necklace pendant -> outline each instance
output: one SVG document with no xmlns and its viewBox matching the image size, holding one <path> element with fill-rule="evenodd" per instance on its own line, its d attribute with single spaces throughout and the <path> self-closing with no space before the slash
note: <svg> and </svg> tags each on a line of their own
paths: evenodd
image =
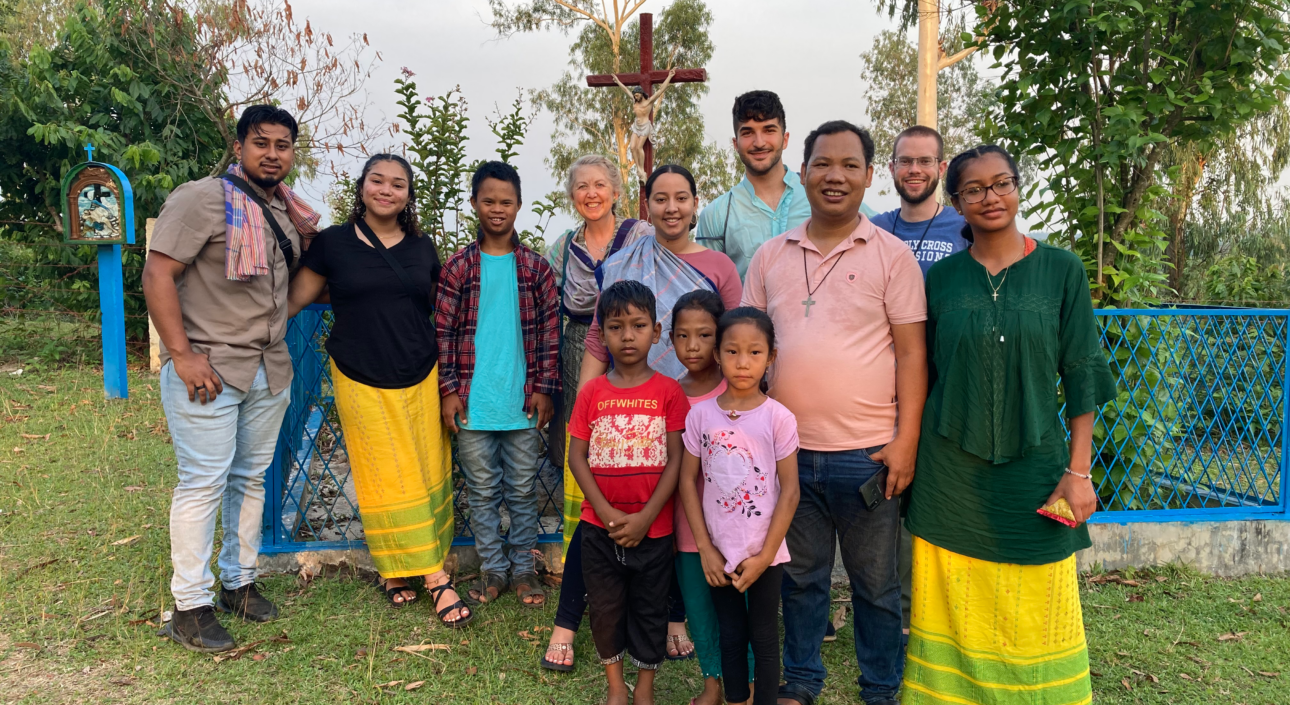
<svg viewBox="0 0 1290 705">
<path fill-rule="evenodd" d="M 992 299 L 997 302 L 998 297 L 998 293 L 999 292 L 996 291 L 992 292 Z"/>
</svg>

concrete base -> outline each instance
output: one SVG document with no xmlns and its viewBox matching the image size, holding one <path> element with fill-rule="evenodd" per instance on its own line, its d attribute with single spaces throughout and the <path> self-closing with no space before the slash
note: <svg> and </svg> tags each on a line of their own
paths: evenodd
<svg viewBox="0 0 1290 705">
<path fill-rule="evenodd" d="M 1078 554 L 1079 570 L 1086 571 L 1098 566 L 1104 569 L 1158 566 L 1171 563 L 1186 564 L 1205 573 L 1227 577 L 1290 571 L 1290 520 L 1250 520 L 1229 522 L 1093 524 L 1089 527 L 1094 546 Z"/>
<path fill-rule="evenodd" d="M 1077 555 L 1080 570 L 1154 567 L 1172 563 L 1186 564 L 1206 573 L 1227 577 L 1290 571 L 1290 521 L 1271 520 L 1191 523 L 1155 523 L 1093 524 L 1090 528 L 1094 546 Z M 322 566 L 350 565 L 362 570 L 375 571 L 370 555 L 364 550 L 262 555 L 258 561 L 261 573 L 298 572 L 303 569 L 320 574 Z M 472 546 L 453 547 L 446 566 L 451 571 L 474 571 L 479 567 L 478 555 Z M 557 574 L 563 571 L 560 543 L 540 544 L 548 569 Z M 834 582 L 847 580 L 840 559 L 836 557 Z"/>
</svg>

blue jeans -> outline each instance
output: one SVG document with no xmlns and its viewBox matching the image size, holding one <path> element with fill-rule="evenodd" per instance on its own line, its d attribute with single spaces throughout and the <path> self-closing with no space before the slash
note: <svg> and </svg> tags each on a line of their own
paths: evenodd
<svg viewBox="0 0 1290 705">
<path fill-rule="evenodd" d="M 541 446 L 539 432 L 532 428 L 508 431 L 484 431 L 461 429 L 457 436 L 459 459 L 465 482 L 470 525 L 483 572 L 500 575 L 530 573 L 536 570 L 535 550 L 540 530 L 536 486 Z M 510 549 L 508 559 L 501 530 L 501 501 L 506 503 L 510 519 L 509 531 L 505 540 Z"/>
<path fill-rule="evenodd" d="M 272 462 L 280 429 L 290 396 L 289 388 L 271 394 L 262 363 L 249 389 L 244 391 L 225 384 L 222 393 L 206 405 L 189 399 L 185 384 L 174 371 L 172 362 L 168 362 L 160 373 L 160 393 L 178 465 L 178 482 L 173 492 L 170 520 L 173 575 L 170 588 L 180 611 L 214 604 L 214 576 L 210 566 L 217 510 L 222 510 L 223 536 L 218 562 L 221 582 L 226 589 L 236 589 L 255 581 L 263 518 L 265 471 Z"/>
<path fill-rule="evenodd" d="M 830 581 L 836 546 L 840 541 L 840 553 L 851 584 L 854 633 L 861 697 L 866 703 L 895 698 L 900 684 L 901 634 L 900 584 L 897 571 L 897 549 L 899 534 L 899 510 L 897 500 L 885 500 L 872 512 L 865 507 L 858 488 L 884 466 L 869 457 L 877 448 L 835 452 L 799 450 L 798 463 L 801 497 L 786 538 L 791 560 L 785 567 L 782 590 L 785 637 L 783 662 L 785 683 L 779 694 L 809 705 L 821 693 L 827 672 L 819 653 L 830 615 Z"/>
</svg>

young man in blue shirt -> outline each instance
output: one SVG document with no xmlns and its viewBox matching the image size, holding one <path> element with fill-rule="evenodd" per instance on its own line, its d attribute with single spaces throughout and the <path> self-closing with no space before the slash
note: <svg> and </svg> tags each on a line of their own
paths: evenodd
<svg viewBox="0 0 1290 705">
<path fill-rule="evenodd" d="M 799 176 L 787 168 L 781 159 L 788 140 L 784 107 L 774 92 L 758 90 L 737 96 L 733 109 L 734 135 L 732 143 L 745 169 L 745 177 L 729 191 L 717 198 L 700 213 L 696 237 L 701 244 L 728 255 L 736 265 L 741 281 L 745 278 L 749 262 L 757 249 L 768 240 L 799 225 L 810 216 L 810 208 Z"/>
<path fill-rule="evenodd" d="M 472 177 L 470 202 L 479 220 L 478 239 L 451 257 L 443 267 L 437 296 L 436 317 L 442 421 L 457 437 L 458 453 L 482 576 L 466 590 L 468 598 L 477 603 L 491 602 L 513 586 L 522 605 L 537 608 L 545 603 L 545 593 L 537 578 L 533 552 L 541 529 L 536 487 L 541 447 L 539 432 L 553 416 L 552 395 L 559 391 L 559 296 L 553 271 L 543 257 L 521 243 L 514 226 L 521 203 L 520 175 L 506 163 L 492 161 L 481 164 Z M 509 533 L 502 538 L 500 506 L 504 500 L 509 514 Z"/>
<path fill-rule="evenodd" d="M 872 217 L 874 225 L 891 233 L 907 243 L 914 253 L 925 277 L 931 265 L 949 255 L 964 249 L 969 245 L 961 233 L 965 221 L 955 210 L 940 203 L 935 196 L 947 167 L 942 137 L 935 129 L 921 125 L 907 128 L 896 137 L 889 167 L 896 190 L 901 200 L 900 208 Z"/>
</svg>

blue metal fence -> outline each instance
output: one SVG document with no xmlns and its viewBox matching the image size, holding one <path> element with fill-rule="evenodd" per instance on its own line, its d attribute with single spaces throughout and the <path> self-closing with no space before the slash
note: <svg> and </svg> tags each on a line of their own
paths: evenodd
<svg viewBox="0 0 1290 705">
<path fill-rule="evenodd" d="M 1290 467 L 1290 437 L 1285 426 L 1290 414 L 1287 350 L 1290 345 L 1290 311 L 1254 309 L 1152 309 L 1097 311 L 1103 343 L 1118 379 L 1118 397 L 1100 411 L 1094 437 L 1094 473 L 1101 501 L 1097 522 L 1194 521 L 1289 517 L 1284 479 Z"/>
<path fill-rule="evenodd" d="M 1290 518 L 1284 477 L 1290 472 L 1289 395 L 1290 310 L 1151 310 L 1098 310 L 1102 339 L 1118 381 L 1119 396 L 1100 410 L 1094 432 L 1094 474 L 1101 500 L 1095 522 L 1202 521 L 1260 518 Z M 280 433 L 274 464 L 268 473 L 263 550 L 267 553 L 351 548 L 363 545 L 361 519 L 332 397 L 330 372 L 324 345 L 332 317 L 328 306 L 312 306 L 290 322 L 287 339 L 295 366 L 292 400 Z M 561 541 L 562 471 L 544 460 L 538 476 L 544 542 Z M 457 545 L 474 543 L 460 475 L 454 472 Z"/>
</svg>

